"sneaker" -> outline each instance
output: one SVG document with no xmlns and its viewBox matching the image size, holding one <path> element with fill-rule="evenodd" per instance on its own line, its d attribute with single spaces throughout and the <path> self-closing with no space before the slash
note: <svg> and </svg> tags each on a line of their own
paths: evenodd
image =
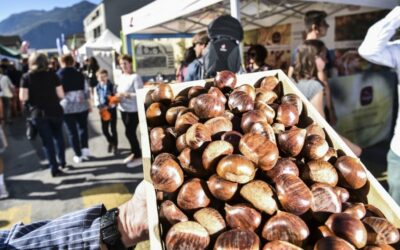
<svg viewBox="0 0 400 250">
<path fill-rule="evenodd" d="M 74 163 L 78 164 L 82 162 L 82 157 L 76 156 L 74 156 L 73 159 Z"/>
<path fill-rule="evenodd" d="M 3 186 L 0 186 L 0 199 L 7 199 L 9 197 L 9 193 L 6 188 L 5 185 L 1 185 Z"/>
<path fill-rule="evenodd" d="M 55 170 L 57 171 L 52 171 L 51 173 L 52 177 L 57 177 L 65 175 L 65 172 L 59 169 Z"/>
<path fill-rule="evenodd" d="M 123 163 L 126 164 L 132 162 L 134 158 L 134 154 L 131 154 L 123 160 Z"/>
<path fill-rule="evenodd" d="M 90 154 L 90 152 L 88 148 L 82 148 L 81 152 L 82 150 L 82 158 L 86 160 L 89 160 Z"/>
</svg>

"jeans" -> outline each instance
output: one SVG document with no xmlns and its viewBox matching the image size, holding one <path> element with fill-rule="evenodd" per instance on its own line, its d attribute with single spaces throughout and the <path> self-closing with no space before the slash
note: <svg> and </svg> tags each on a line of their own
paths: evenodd
<svg viewBox="0 0 400 250">
<path fill-rule="evenodd" d="M 37 127 L 38 131 L 43 143 L 45 153 L 50 165 L 51 170 L 53 173 L 57 171 L 59 165 L 64 166 L 66 165 L 65 156 L 65 145 L 63 136 L 62 123 L 62 118 L 56 118 L 38 117 L 33 120 L 34 125 Z M 56 155 L 57 155 L 59 163 L 57 162 Z"/>
<path fill-rule="evenodd" d="M 388 164 L 387 171 L 389 188 L 389 192 L 393 199 L 400 205 L 400 156 L 397 155 L 391 150 L 390 149 L 387 155 L 387 160 Z"/>
<path fill-rule="evenodd" d="M 101 120 L 102 127 L 102 131 L 108 142 L 108 143 L 112 144 L 116 146 L 118 145 L 117 124 L 117 113 L 116 108 L 112 108 L 107 110 L 111 113 L 111 118 L 109 121 L 105 121 Z M 110 134 L 110 130 L 111 128 L 111 132 Z"/>
<path fill-rule="evenodd" d="M 4 117 L 3 117 L 6 122 L 9 122 L 11 118 L 11 98 L 7 97 L 2 97 L 3 109 L 3 111 Z"/>
<path fill-rule="evenodd" d="M 141 150 L 138 139 L 137 140 L 136 133 L 136 128 L 139 123 L 138 113 L 136 112 L 125 112 L 121 111 L 121 116 L 123 123 L 125 127 L 125 134 L 129 142 L 131 147 L 131 151 L 135 156 L 136 157 L 141 157 Z"/>
<path fill-rule="evenodd" d="M 68 114 L 64 114 L 64 121 L 66 125 L 67 129 L 67 132 L 70 143 L 72 146 L 76 156 L 82 156 L 82 152 L 81 149 L 84 148 L 88 148 L 88 128 L 87 124 L 88 116 L 88 111 L 84 111 L 84 112 Z"/>
</svg>

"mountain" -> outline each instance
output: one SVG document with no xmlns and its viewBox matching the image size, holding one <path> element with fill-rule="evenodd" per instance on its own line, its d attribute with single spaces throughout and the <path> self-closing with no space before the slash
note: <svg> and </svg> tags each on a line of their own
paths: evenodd
<svg viewBox="0 0 400 250">
<path fill-rule="evenodd" d="M 96 5 L 87 1 L 83 1 L 72 6 L 64 8 L 55 8 L 49 11 L 39 10 L 35 10 L 14 14 L 0 22 L 0 35 L 20 35 L 22 39 L 29 41 L 31 48 L 56 48 L 56 38 L 61 36 L 62 32 L 66 36 L 70 34 L 79 33 L 83 33 L 83 20 L 96 6 Z"/>
</svg>

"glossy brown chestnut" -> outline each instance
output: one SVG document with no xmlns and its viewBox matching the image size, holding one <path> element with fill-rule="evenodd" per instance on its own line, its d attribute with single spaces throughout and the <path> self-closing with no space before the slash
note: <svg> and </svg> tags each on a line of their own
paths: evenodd
<svg viewBox="0 0 400 250">
<path fill-rule="evenodd" d="M 363 203 L 352 203 L 347 202 L 343 203 L 343 212 L 352 215 L 361 220 L 361 219 L 365 217 L 366 213 L 366 211 L 365 207 Z"/>
<path fill-rule="evenodd" d="M 225 109 L 225 105 L 217 96 L 210 94 L 203 94 L 195 98 L 193 109 L 195 113 L 199 118 L 203 119 L 207 119 L 215 117 L 220 116 L 224 113 Z"/>
<path fill-rule="evenodd" d="M 355 217 L 351 215 L 344 213 L 337 213 L 331 215 L 325 223 L 326 226 L 337 236 L 347 241 L 356 247 L 361 248 L 365 246 L 367 242 L 367 233 L 366 229 L 361 221 Z"/>
<path fill-rule="evenodd" d="M 146 117 L 148 125 L 148 126 L 153 127 L 160 126 L 164 124 L 165 124 L 165 119 L 166 107 L 162 104 L 157 102 L 153 102 L 147 109 L 146 112 Z"/>
<path fill-rule="evenodd" d="M 178 135 L 180 135 L 186 132 L 187 129 L 192 125 L 198 122 L 199 120 L 199 118 L 191 112 L 187 112 L 177 117 L 175 124 L 175 129 Z"/>
<path fill-rule="evenodd" d="M 211 208 L 203 208 L 195 212 L 193 216 L 196 221 L 205 228 L 211 236 L 220 232 L 226 228 L 226 224 L 224 219 L 220 213 L 215 209 Z"/>
<path fill-rule="evenodd" d="M 254 100 L 255 100 L 256 95 L 256 91 L 254 87 L 252 85 L 248 84 L 243 84 L 243 85 L 236 87 L 233 91 L 233 92 L 238 91 L 242 91 L 246 93 Z"/>
<path fill-rule="evenodd" d="M 298 112 L 299 116 L 302 112 L 303 108 L 303 104 L 299 96 L 295 94 L 291 93 L 284 95 L 281 99 L 281 103 L 286 103 L 291 104 L 297 107 Z"/>
<path fill-rule="evenodd" d="M 302 250 L 302 248 L 298 247 L 297 246 L 285 241 L 273 240 L 275 241 L 268 242 L 267 245 L 266 243 L 262 249 L 263 250 Z"/>
<path fill-rule="evenodd" d="M 318 227 L 318 231 L 321 235 L 323 237 L 336 236 L 333 233 L 327 226 L 323 225 Z"/>
<path fill-rule="evenodd" d="M 215 174 L 211 176 L 207 182 L 207 183 L 209 190 L 214 197 L 218 199 L 223 201 L 227 201 L 231 199 L 235 194 L 238 188 L 238 183 L 229 181 L 224 179 L 220 177 L 216 174 Z"/>
<path fill-rule="evenodd" d="M 260 134 L 254 133 L 246 133 L 241 139 L 239 143 L 239 149 L 241 153 L 256 164 L 258 165 L 258 167 L 265 171 L 269 170 L 273 168 L 277 161 L 279 156 L 279 152 L 277 146 L 266 137 Z"/>
<path fill-rule="evenodd" d="M 177 152 L 182 152 L 184 149 L 188 147 L 188 145 L 186 143 L 186 134 L 183 134 L 179 136 L 176 140 L 176 145 L 175 143 L 176 149 L 179 151 Z"/>
<path fill-rule="evenodd" d="M 371 244 L 394 244 L 398 242 L 400 237 L 399 232 L 396 227 L 385 219 L 384 218 L 376 217 L 366 217 L 361 221 L 370 227 L 367 228 L 373 230 L 368 230 L 368 243 Z"/>
<path fill-rule="evenodd" d="M 255 231 L 259 226 L 261 222 L 261 215 L 258 211 L 251 207 L 245 204 L 239 204 L 230 206 L 230 205 L 226 203 L 225 206 L 225 218 L 228 225 L 233 229 L 248 229 L 252 231 Z"/>
<path fill-rule="evenodd" d="M 241 91 L 237 91 L 230 94 L 228 100 L 228 105 L 230 110 L 235 113 L 243 113 L 254 109 L 254 102 L 250 95 L 249 95 L 245 92 Z"/>
<path fill-rule="evenodd" d="M 260 246 L 260 241 L 258 235 L 253 232 L 249 230 L 243 229 L 233 229 L 223 233 L 219 235 L 214 246 L 213 250 L 224 250 L 228 249 L 233 250 L 259 250 Z"/>
<path fill-rule="evenodd" d="M 192 210 L 201 208 L 206 207 L 210 204 L 210 200 L 206 183 L 202 180 L 198 178 L 194 178 L 183 184 L 178 194 L 177 199 L 177 203 L 179 207 L 185 210 Z"/>
<path fill-rule="evenodd" d="M 160 218 L 164 218 L 165 219 L 172 225 L 173 225 L 179 222 L 188 221 L 188 217 L 171 201 L 169 200 L 165 200 L 160 206 Z"/>
<path fill-rule="evenodd" d="M 205 125 L 200 123 L 196 123 L 187 129 L 186 134 L 185 140 L 186 138 L 186 143 L 189 147 L 193 149 L 197 149 L 201 147 L 204 143 L 211 141 L 211 134 L 209 130 Z"/>
<path fill-rule="evenodd" d="M 256 101 L 255 104 L 254 109 L 259 110 L 263 112 L 267 118 L 268 123 L 271 124 L 272 124 L 274 119 L 275 119 L 276 112 L 275 111 L 272 107 L 265 103 L 260 101 Z"/>
<path fill-rule="evenodd" d="M 235 116 L 230 110 L 225 110 L 224 114 L 221 116 L 223 117 L 231 121 L 232 121 Z"/>
<path fill-rule="evenodd" d="M 335 166 L 338 171 L 340 179 L 343 185 L 354 189 L 358 189 L 362 187 L 366 184 L 367 180 L 367 174 L 364 168 L 358 159 L 348 156 L 342 156 L 337 159 Z"/>
<path fill-rule="evenodd" d="M 217 166 L 217 170 L 216 171 L 219 176 L 225 179 L 230 181 L 239 183 L 244 184 L 254 179 L 256 170 L 254 163 L 245 157 L 241 155 L 236 154 L 232 154 L 224 157 L 219 162 Z"/>
<path fill-rule="evenodd" d="M 307 226 L 303 220 L 299 217 L 293 214 L 281 211 L 278 211 L 277 214 L 270 218 L 264 226 L 262 232 L 262 237 L 267 240 L 270 241 L 276 240 L 287 241 L 293 244 L 297 245 L 301 245 L 302 241 L 304 241 L 309 235 L 309 230 Z"/>
<path fill-rule="evenodd" d="M 326 184 L 320 183 L 316 183 L 311 186 L 311 190 L 313 197 L 311 206 L 311 210 L 314 212 L 322 212 L 337 213 L 341 212 L 342 208 L 342 206 L 341 202 L 339 198 L 331 186 Z"/>
<path fill-rule="evenodd" d="M 384 218 L 386 219 L 385 215 L 382 212 L 382 211 L 373 205 L 371 204 L 364 204 L 364 205 L 366 209 L 366 216 L 369 217 L 377 217 Z"/>
<path fill-rule="evenodd" d="M 203 168 L 207 171 L 211 172 L 212 171 L 214 172 L 219 161 L 221 159 L 225 156 L 228 155 L 232 154 L 234 150 L 233 146 L 228 142 L 220 140 L 218 141 L 214 141 L 207 145 L 207 146 L 204 150 L 202 156 L 202 162 Z"/>
<path fill-rule="evenodd" d="M 329 145 L 328 145 L 327 141 L 318 135 L 311 135 L 307 137 L 306 138 L 303 149 L 306 158 L 311 160 L 318 159 L 319 159 L 325 156 L 329 149 Z"/>
<path fill-rule="evenodd" d="M 166 115 L 166 120 L 169 125 L 175 125 L 176 120 L 180 112 L 187 109 L 186 107 L 182 106 L 175 106 L 177 107 L 172 107 L 167 110 Z"/>
<path fill-rule="evenodd" d="M 220 116 L 221 117 L 210 118 L 212 119 L 207 120 L 204 124 L 209 130 L 212 136 L 216 135 L 222 132 L 231 131 L 232 131 L 233 127 L 232 122 L 228 119 L 224 117 Z"/>
<path fill-rule="evenodd" d="M 334 190 L 340 199 L 342 203 L 347 202 L 350 196 L 350 195 L 347 189 L 340 187 L 336 186 L 335 188 L 334 186 Z"/>
<path fill-rule="evenodd" d="M 210 238 L 208 233 L 206 229 L 197 222 L 189 221 L 184 222 L 180 222 L 171 227 L 167 234 L 166 239 L 166 246 L 167 250 L 195 249 L 206 249 L 210 242 Z"/>
<path fill-rule="evenodd" d="M 301 215 L 308 211 L 311 206 L 312 200 L 312 194 L 308 187 L 304 183 L 299 177 L 292 175 L 284 174 L 275 178 L 276 183 L 276 187 L 278 198 L 285 211 L 292 213 L 296 215 Z"/>
<path fill-rule="evenodd" d="M 277 94 L 273 91 L 268 90 L 260 88 L 259 88 L 257 89 L 256 90 L 256 96 L 255 101 L 258 102 L 263 102 L 267 104 L 271 104 L 278 98 Z"/>
<path fill-rule="evenodd" d="M 269 123 L 264 121 L 265 122 L 257 122 L 252 125 L 249 132 L 251 133 L 255 133 L 260 134 L 268 138 L 268 140 L 276 144 L 276 139 L 275 134 L 272 128 Z"/>
<path fill-rule="evenodd" d="M 285 131 L 285 127 L 282 123 L 278 123 L 276 122 L 271 125 L 271 126 L 273 129 L 275 134 L 279 134 Z"/>
<path fill-rule="evenodd" d="M 241 127 L 244 133 L 248 133 L 250 130 L 253 124 L 257 122 L 266 122 L 268 121 L 267 118 L 263 112 L 259 110 L 250 110 L 252 111 L 248 111 L 242 115 L 241 122 Z"/>
<path fill-rule="evenodd" d="M 277 210 L 277 205 L 275 200 L 273 197 L 273 192 L 269 185 L 265 182 L 261 180 L 253 180 L 242 187 L 240 191 L 241 196 L 251 203 L 257 209 L 271 215 Z"/>
<path fill-rule="evenodd" d="M 211 87 L 208 92 L 208 94 L 209 94 L 216 96 L 224 105 L 227 101 L 227 99 L 223 93 L 222 93 L 220 89 L 215 87 Z"/>
<path fill-rule="evenodd" d="M 201 86 L 194 86 L 190 88 L 188 92 L 188 98 L 189 100 L 194 98 L 202 94 L 204 94 L 208 92 L 208 91 L 205 87 Z"/>
<path fill-rule="evenodd" d="M 194 108 L 197 97 L 195 97 L 189 100 L 188 108 L 192 110 L 193 110 L 194 113 Z"/>
<path fill-rule="evenodd" d="M 221 140 L 229 142 L 232 146 L 233 145 L 235 153 L 238 153 L 239 151 L 239 144 L 241 137 L 242 139 L 242 134 L 236 131 L 228 131 L 221 135 Z"/>
<path fill-rule="evenodd" d="M 171 84 L 159 83 L 152 93 L 151 96 L 154 102 L 160 102 L 164 103 L 168 105 L 169 104 L 173 101 L 174 97 L 174 93 L 170 85 Z"/>
<path fill-rule="evenodd" d="M 314 250 L 355 250 L 354 246 L 352 245 L 348 242 L 338 237 L 332 236 L 327 236 L 329 237 L 322 238 L 319 240 L 317 242 L 314 247 Z"/>
<path fill-rule="evenodd" d="M 178 159 L 183 170 L 183 171 L 191 176 L 198 177 L 206 177 L 208 174 L 206 170 L 204 168 L 202 164 L 201 157 L 201 152 L 199 151 L 193 150 L 189 148 L 186 148 L 179 154 Z"/>
<path fill-rule="evenodd" d="M 297 124 L 299 121 L 299 114 L 296 106 L 293 105 L 288 103 L 281 103 L 283 104 L 279 105 L 276 115 L 276 118 L 277 122 L 284 124 L 285 127 L 291 127 L 297 125 Z"/>
<path fill-rule="evenodd" d="M 369 245 L 363 248 L 363 250 L 395 250 L 395 248 L 389 245 L 385 244 L 379 244 L 375 245 Z"/>
<path fill-rule="evenodd" d="M 278 144 L 281 151 L 288 156 L 295 157 L 302 151 L 303 147 L 305 141 L 306 131 L 307 130 L 295 127 L 290 128 L 292 129 L 279 133 L 277 139 L 278 137 Z"/>
<path fill-rule="evenodd" d="M 311 135 L 317 135 L 324 139 L 325 139 L 325 133 L 322 127 L 315 123 L 313 123 L 306 127 L 307 134 L 306 135 L 307 137 Z"/>
<path fill-rule="evenodd" d="M 266 89 L 269 90 L 275 90 L 278 84 L 279 84 L 279 80 L 274 76 L 267 76 L 262 80 L 260 84 L 260 88 Z"/>
<path fill-rule="evenodd" d="M 335 149 L 331 147 L 330 146 L 327 152 L 321 159 L 322 160 L 332 162 L 332 163 L 336 161 L 337 157 L 337 153 Z"/>
<path fill-rule="evenodd" d="M 151 152 L 155 155 L 156 155 L 162 152 L 171 152 L 171 154 L 174 150 L 175 139 L 173 135 L 166 130 L 165 128 L 160 127 L 156 127 L 152 129 L 151 129 L 149 137 L 150 137 L 150 146 Z"/>
<path fill-rule="evenodd" d="M 338 181 L 338 175 L 336 169 L 328 162 L 320 160 L 312 160 L 308 162 L 307 162 L 303 170 L 302 175 L 302 179 L 306 181 L 307 182 L 314 182 L 323 183 L 327 184 L 331 186 L 336 186 L 336 185 Z"/>
<path fill-rule="evenodd" d="M 177 190 L 181 186 L 183 182 L 183 172 L 176 159 L 176 157 L 171 154 L 167 153 L 160 153 L 155 159 L 151 167 L 150 173 L 153 184 L 156 189 L 161 191 L 168 192 L 173 192 Z"/>
<path fill-rule="evenodd" d="M 287 174 L 292 175 L 299 176 L 299 171 L 297 166 L 291 159 L 287 158 L 279 158 L 277 162 L 273 168 L 265 172 L 267 175 L 267 176 L 271 178 L 274 183 L 275 181 L 275 179 L 279 176 L 283 174 Z"/>
<path fill-rule="evenodd" d="M 223 71 L 217 72 L 217 74 L 214 79 L 214 85 L 220 89 L 226 89 L 224 88 L 234 89 L 236 85 L 236 74 L 230 71 L 224 70 Z"/>
</svg>

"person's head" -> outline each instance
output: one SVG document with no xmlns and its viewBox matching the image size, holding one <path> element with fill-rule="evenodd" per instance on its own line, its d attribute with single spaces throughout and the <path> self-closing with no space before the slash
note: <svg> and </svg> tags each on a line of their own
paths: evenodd
<svg viewBox="0 0 400 250">
<path fill-rule="evenodd" d="M 309 79 L 316 78 L 318 71 L 317 64 L 317 60 L 321 59 L 325 60 L 322 56 L 326 55 L 326 47 L 322 41 L 315 39 L 310 40 L 305 40 L 298 48 L 295 60 L 294 71 L 293 76 L 296 81 L 303 79 Z"/>
<path fill-rule="evenodd" d="M 194 50 L 197 58 L 199 58 L 203 56 L 203 52 L 209 41 L 209 39 L 208 35 L 206 31 L 201 31 L 194 35 L 193 39 L 192 40 Z"/>
<path fill-rule="evenodd" d="M 74 59 L 72 55 L 71 54 L 67 54 L 62 56 L 60 62 L 61 60 L 61 65 L 63 68 L 66 67 L 74 67 L 75 60 Z"/>
<path fill-rule="evenodd" d="M 322 11 L 314 10 L 312 10 L 307 12 L 306 11 L 304 21 L 306 29 L 307 35 L 311 35 L 313 38 L 317 38 L 324 37 L 326 34 L 329 27 L 325 19 L 327 15 L 326 12 Z"/>
<path fill-rule="evenodd" d="M 103 69 L 99 69 L 96 73 L 96 76 L 99 83 L 103 85 L 107 83 L 108 81 L 108 74 L 107 70 Z"/>
<path fill-rule="evenodd" d="M 46 71 L 48 68 L 48 60 L 46 55 L 42 53 L 36 53 L 36 52 L 31 54 L 28 60 L 29 68 L 32 72 Z"/>
<path fill-rule="evenodd" d="M 54 56 L 50 58 L 49 61 L 49 68 L 56 71 L 60 68 L 59 62 L 57 57 L 55 56 Z"/>
<path fill-rule="evenodd" d="M 97 71 L 99 68 L 98 62 L 97 61 L 95 57 L 90 57 L 88 63 L 90 69 L 95 70 Z"/>
<path fill-rule="evenodd" d="M 118 59 L 121 69 L 124 74 L 131 74 L 133 72 L 132 65 L 132 57 L 128 55 L 124 54 L 125 55 L 120 55 Z"/>
<path fill-rule="evenodd" d="M 258 66 L 263 66 L 267 57 L 267 50 L 263 45 L 257 44 L 256 45 L 252 45 L 248 50 L 247 54 L 248 54 L 249 61 L 250 63 L 254 63 Z"/>
<path fill-rule="evenodd" d="M 185 50 L 184 57 L 182 63 L 185 66 L 187 66 L 196 59 L 196 53 L 194 49 L 194 47 L 190 47 Z"/>
</svg>

